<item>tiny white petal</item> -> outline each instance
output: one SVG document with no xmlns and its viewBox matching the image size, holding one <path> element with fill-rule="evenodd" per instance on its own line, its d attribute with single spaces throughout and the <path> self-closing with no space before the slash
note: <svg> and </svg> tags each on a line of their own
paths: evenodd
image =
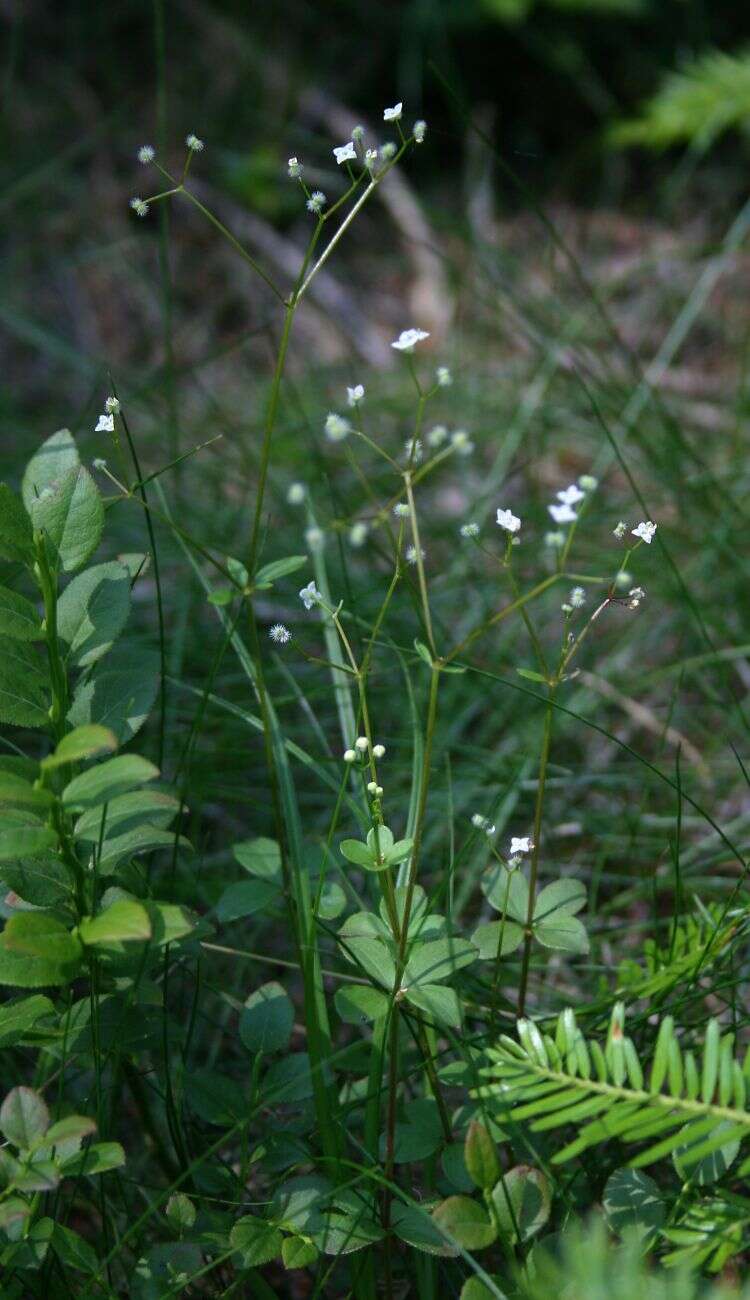
<svg viewBox="0 0 750 1300">
<path fill-rule="evenodd" d="M 530 837 L 512 837 L 509 852 L 510 857 L 520 854 L 524 854 L 530 852 L 533 846 Z"/>
<path fill-rule="evenodd" d="M 584 499 L 585 494 L 576 484 L 572 484 L 567 488 L 557 492 L 557 498 L 563 505 L 574 506 Z"/>
<path fill-rule="evenodd" d="M 515 516 L 509 509 L 498 508 L 496 516 L 496 521 L 499 527 L 512 534 L 518 532 L 521 526 L 521 522 L 520 518 Z"/>
<path fill-rule="evenodd" d="M 555 522 L 559 524 L 564 523 L 571 523 L 576 521 L 578 517 L 575 511 L 567 504 L 551 504 L 548 508 L 550 514 Z"/>
<path fill-rule="evenodd" d="M 416 344 L 429 337 L 429 332 L 416 328 L 410 328 L 401 332 L 398 339 L 391 343 L 391 347 L 397 350 L 407 352 L 411 352 Z"/>
<path fill-rule="evenodd" d="M 657 529 L 657 525 L 650 521 L 643 521 L 631 530 L 632 535 L 636 536 L 647 544 L 650 544 Z"/>
<path fill-rule="evenodd" d="M 365 392 L 363 384 L 358 384 L 351 387 L 347 387 L 347 399 L 349 407 L 354 407 L 364 398 Z"/>
<path fill-rule="evenodd" d="M 398 121 L 401 119 L 403 107 L 403 103 L 401 101 L 392 107 L 384 109 L 383 120 L 386 121 Z"/>
<path fill-rule="evenodd" d="M 108 413 L 101 414 L 95 427 L 95 432 L 113 432 L 114 428 L 114 418 L 112 414 Z"/>
<path fill-rule="evenodd" d="M 300 590 L 299 596 L 305 607 L 308 611 L 322 599 L 321 594 L 317 589 L 314 581 L 310 581 L 307 586 Z"/>
<path fill-rule="evenodd" d="M 334 147 L 333 151 L 337 164 L 341 165 L 346 162 L 352 160 L 356 160 L 356 150 L 353 141 L 351 141 L 342 146 Z"/>
</svg>

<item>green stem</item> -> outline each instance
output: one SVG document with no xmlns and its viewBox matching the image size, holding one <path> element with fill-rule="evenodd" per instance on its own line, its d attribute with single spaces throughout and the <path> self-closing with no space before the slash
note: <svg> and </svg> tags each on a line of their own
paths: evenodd
<svg viewBox="0 0 750 1300">
<path fill-rule="evenodd" d="M 533 832 L 533 842 L 529 888 L 529 896 L 523 957 L 518 997 L 518 1017 L 524 1016 L 529 973 L 531 946 L 533 941 L 532 926 L 534 914 L 540 852 L 540 842 L 543 810 L 547 772 L 551 742 L 555 688 L 554 684 L 550 688 L 545 714 L 541 753 L 540 758 Z"/>
</svg>

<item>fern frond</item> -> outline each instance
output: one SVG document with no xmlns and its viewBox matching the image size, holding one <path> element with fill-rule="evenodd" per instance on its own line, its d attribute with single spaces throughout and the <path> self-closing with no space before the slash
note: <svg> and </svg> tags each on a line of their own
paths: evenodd
<svg viewBox="0 0 750 1300">
<path fill-rule="evenodd" d="M 736 938 L 739 927 L 747 924 L 746 909 L 739 915 L 730 914 L 724 921 L 721 906 L 714 904 L 703 913 L 685 916 L 678 924 L 667 945 L 661 946 L 648 937 L 643 943 L 644 965 L 631 961 L 622 963 L 619 968 L 617 993 L 631 1001 L 641 998 L 664 994 L 693 976 L 696 971 L 705 971 L 728 951 L 730 943 Z"/>
<path fill-rule="evenodd" d="M 621 123 L 613 129 L 610 138 L 615 145 L 641 144 L 653 148 L 665 148 L 678 143 L 695 142 L 707 146 L 727 129 L 746 126 L 750 118 L 750 51 L 746 50 L 734 55 L 715 50 L 707 52 L 681 71 L 668 74 L 659 90 L 647 103 L 638 119 Z"/>
<path fill-rule="evenodd" d="M 602 1142 L 615 1139 L 627 1144 L 647 1144 L 630 1160 L 631 1167 L 643 1167 L 678 1151 L 681 1162 L 693 1168 L 716 1152 L 750 1137 L 750 1112 L 747 1107 L 750 1053 L 743 1068 L 733 1055 L 733 1034 L 721 1035 L 719 1022 L 709 1021 L 700 1062 L 680 1045 L 670 1015 L 662 1019 L 649 1068 L 642 1066 L 634 1043 L 624 1032 L 624 1003 L 615 1004 L 605 1046 L 584 1037 L 570 1008 L 560 1013 L 554 1037 L 542 1033 L 534 1021 L 518 1021 L 518 1042 L 504 1035 L 488 1054 L 493 1064 L 482 1072 L 490 1081 L 476 1090 L 475 1095 L 498 1107 L 502 1117 L 519 1123 L 529 1121 L 534 1132 L 575 1125 L 578 1135 L 551 1158 L 559 1164 Z"/>
</svg>

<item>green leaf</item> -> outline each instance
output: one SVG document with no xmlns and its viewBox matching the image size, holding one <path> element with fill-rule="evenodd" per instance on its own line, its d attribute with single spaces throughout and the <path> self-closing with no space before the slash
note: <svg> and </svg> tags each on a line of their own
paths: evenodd
<svg viewBox="0 0 750 1300">
<path fill-rule="evenodd" d="M 524 937 L 524 930 L 518 923 L 508 920 L 482 924 L 472 935 L 472 942 L 479 948 L 479 958 L 494 960 L 497 956 L 502 934 L 502 949 L 499 956 L 507 956 L 516 951 L 523 941 Z"/>
<path fill-rule="evenodd" d="M 628 1230 L 635 1230 L 641 1237 L 653 1239 L 666 1218 L 666 1206 L 655 1181 L 638 1169 L 623 1168 L 614 1172 L 608 1180 L 604 1191 L 603 1204 L 608 1221 L 613 1231 L 621 1235 Z"/>
<path fill-rule="evenodd" d="M 170 1196 L 165 1209 L 166 1218 L 174 1231 L 182 1232 L 193 1227 L 196 1219 L 196 1210 L 194 1204 L 186 1194 L 179 1192 L 175 1192 Z"/>
<path fill-rule="evenodd" d="M 93 1274 L 98 1268 L 98 1255 L 92 1246 L 71 1229 L 60 1223 L 55 1222 L 51 1242 L 52 1248 L 64 1265 L 84 1273 Z"/>
<path fill-rule="evenodd" d="M 87 760 L 106 752 L 111 752 L 117 749 L 117 739 L 109 729 L 95 724 L 77 727 L 60 740 L 53 753 L 42 760 L 42 769 L 49 770 L 62 766 Z"/>
<path fill-rule="evenodd" d="M 411 1246 L 428 1254 L 445 1257 L 458 1255 L 458 1251 L 446 1241 L 428 1212 L 416 1206 L 411 1206 L 398 1202 L 392 1206 L 391 1222 L 395 1235 Z"/>
<path fill-rule="evenodd" d="M 467 1196 L 456 1195 L 445 1199 L 433 1212 L 433 1218 L 438 1227 L 448 1234 L 450 1240 L 467 1250 L 483 1249 L 493 1243 L 496 1236 L 496 1228 L 489 1218 L 484 1207 Z"/>
<path fill-rule="evenodd" d="M 17 858 L 0 866 L 0 878 L 6 887 L 12 891 L 26 903 L 42 908 L 66 907 L 72 902 L 73 884 L 70 871 L 59 856 L 45 852 L 37 856 L 25 858 Z"/>
<path fill-rule="evenodd" d="M 49 1127 L 50 1119 L 46 1104 L 41 1096 L 29 1087 L 21 1086 L 14 1088 L 5 1098 L 0 1109 L 0 1130 L 6 1138 L 18 1148 L 24 1150 L 31 1148 L 43 1138 Z"/>
<path fill-rule="evenodd" d="M 519 869 L 510 872 L 503 866 L 495 864 L 484 873 L 481 879 L 481 888 L 491 906 L 496 910 L 509 916 L 524 927 L 527 922 L 529 899 L 528 881 Z"/>
<path fill-rule="evenodd" d="M 472 963 L 478 956 L 477 948 L 470 941 L 459 938 L 448 938 L 414 945 L 404 972 L 403 986 L 410 990 L 413 985 L 435 984 L 448 978 L 460 969 Z"/>
<path fill-rule="evenodd" d="M 395 982 L 396 970 L 395 963 L 386 943 L 387 932 L 379 918 L 370 913 L 361 912 L 354 914 L 345 921 L 337 934 L 344 954 L 348 959 L 356 962 L 377 983 L 391 991 Z"/>
<path fill-rule="evenodd" d="M 365 1248 L 380 1240 L 384 1236 L 382 1226 L 358 1209 L 351 1213 L 340 1213 L 332 1210 L 326 1217 L 326 1225 L 323 1232 L 315 1235 L 315 1241 L 323 1253 L 332 1256 L 344 1256 Z"/>
<path fill-rule="evenodd" d="M 174 833 L 146 823 L 128 829 L 116 834 L 107 834 L 102 844 L 102 848 L 98 858 L 98 869 L 100 874 L 105 875 L 112 874 L 122 859 L 134 857 L 145 852 L 161 848 L 171 851 L 176 847 L 191 850 L 192 846 L 187 839 Z"/>
<path fill-rule="evenodd" d="M 159 657 L 142 649 L 121 645 L 112 652 L 103 663 L 97 663 L 76 688 L 67 720 L 74 726 L 96 723 L 109 727 L 122 745 L 128 742 L 145 722 L 156 697 L 159 677 Z"/>
<path fill-rule="evenodd" d="M 285 1237 L 282 1244 L 282 1259 L 284 1266 L 288 1271 L 307 1267 L 314 1263 L 318 1256 L 318 1251 L 314 1243 L 299 1237 Z"/>
<path fill-rule="evenodd" d="M 501 1172 L 496 1146 L 485 1126 L 480 1121 L 472 1121 L 469 1126 L 464 1144 L 464 1156 L 466 1168 L 474 1183 L 481 1190 L 488 1190 L 494 1186 Z"/>
<path fill-rule="evenodd" d="M 432 667 L 432 657 L 428 648 L 422 641 L 415 639 L 414 642 L 414 648 L 421 659 L 430 667 Z"/>
<path fill-rule="evenodd" d="M 34 558 L 33 531 L 29 517 L 20 498 L 3 482 L 0 486 L 0 557 L 13 563 L 32 563 Z"/>
<path fill-rule="evenodd" d="M 297 555 L 278 560 L 265 565 L 257 572 L 254 585 L 257 587 L 270 586 L 276 581 L 297 571 L 309 562 L 307 556 Z"/>
<path fill-rule="evenodd" d="M 510 1170 L 494 1187 L 492 1197 L 501 1230 L 508 1240 L 514 1243 L 524 1242 L 540 1231 L 549 1218 L 551 1209 L 551 1195 L 549 1183 L 544 1174 L 534 1167 L 519 1165 Z"/>
<path fill-rule="evenodd" d="M 18 1001 L 0 1006 L 0 1050 L 9 1047 L 23 1040 L 39 1020 L 54 1014 L 54 1006 L 50 999 L 43 995 L 33 995 Z"/>
<path fill-rule="evenodd" d="M 30 515 L 34 503 L 42 491 L 51 486 L 67 473 L 79 466 L 80 460 L 74 439 L 70 431 L 64 428 L 57 431 L 46 440 L 28 463 L 23 476 L 22 489 L 23 504 Z"/>
<path fill-rule="evenodd" d="M 114 757 L 73 778 L 65 788 L 62 795 L 63 804 L 68 808 L 85 809 L 102 805 L 159 776 L 159 769 L 140 755 L 128 754 Z"/>
<path fill-rule="evenodd" d="M 40 912 L 22 912 L 11 916 L 0 936 L 0 983 L 26 988 L 67 984 L 78 973 L 83 949 L 78 938 L 68 932 L 62 922 L 53 917 Z"/>
<path fill-rule="evenodd" d="M 440 985 L 423 984 L 409 988 L 405 999 L 411 1004 L 426 1013 L 431 1019 L 454 1028 L 460 1028 L 462 1022 L 460 1002 L 456 993 L 453 989 Z"/>
<path fill-rule="evenodd" d="M 0 586 L 0 634 L 15 640 L 32 641 L 40 639 L 43 635 L 40 616 L 36 606 L 19 594 L 7 588 Z"/>
<path fill-rule="evenodd" d="M 125 567 L 116 562 L 108 562 L 87 569 L 72 580 L 61 595 L 57 608 L 58 635 L 67 648 L 66 653 L 69 663 L 80 667 L 89 666 L 109 651 L 126 623 L 130 608 L 130 577 Z"/>
<path fill-rule="evenodd" d="M 339 987 L 334 998 L 336 1009 L 341 1019 L 348 1024 L 361 1025 L 382 1018 L 387 1014 L 390 1003 L 386 994 L 372 987 L 363 985 L 346 986 Z"/>
<path fill-rule="evenodd" d="M 720 1179 L 736 1160 L 740 1147 L 740 1140 L 731 1139 L 707 1155 L 699 1156 L 698 1152 L 706 1137 L 705 1131 L 701 1133 L 700 1122 L 696 1125 L 688 1124 L 682 1128 L 677 1136 L 680 1140 L 672 1156 L 674 1166 L 679 1176 L 685 1181 L 690 1180 L 699 1186 L 705 1186 Z M 728 1121 L 724 1121 L 716 1126 L 710 1137 L 717 1140 L 734 1126 Z"/>
<path fill-rule="evenodd" d="M 383 862 L 379 864 L 375 857 L 370 851 L 366 844 L 354 839 L 346 839 L 340 843 L 340 851 L 347 860 L 369 871 L 380 871 L 386 869 L 387 863 Z"/>
<path fill-rule="evenodd" d="M 262 1087 L 262 1095 L 269 1104 L 285 1104 L 306 1100 L 313 1095 L 313 1087 L 309 1055 L 305 1052 L 298 1052 L 286 1056 L 273 1063 L 264 1076 Z"/>
<path fill-rule="evenodd" d="M 570 878 L 564 878 L 549 884 L 540 891 L 534 907 L 534 925 L 541 921 L 546 922 L 559 915 L 573 915 L 581 910 L 586 904 L 587 893 L 586 886 L 580 881 Z"/>
<path fill-rule="evenodd" d="M 244 1046 L 255 1052 L 284 1051 L 288 1047 L 294 1022 L 294 1011 L 293 1004 L 280 984 L 272 981 L 263 985 L 247 998 L 239 1022 L 239 1035 Z"/>
<path fill-rule="evenodd" d="M 280 902 L 281 894 L 277 885 L 267 881 L 254 879 L 233 883 L 223 892 L 216 906 L 216 915 L 219 920 L 225 923 L 252 915 Z"/>
<path fill-rule="evenodd" d="M 98 844 L 103 831 L 109 836 L 119 836 L 142 827 L 144 820 L 151 829 L 156 826 L 165 829 L 170 825 L 180 808 L 180 803 L 174 796 L 161 790 L 145 787 L 120 796 L 112 800 L 105 807 L 96 807 L 83 812 L 75 823 L 74 832 L 76 839 Z"/>
<path fill-rule="evenodd" d="M 578 918 L 558 912 L 553 915 L 550 919 L 534 923 L 534 936 L 546 947 L 576 954 L 587 954 L 589 950 L 589 941 L 585 928 Z"/>
<path fill-rule="evenodd" d="M 204 1260 L 200 1247 L 195 1242 L 177 1241 L 152 1246 L 136 1263 L 132 1275 L 128 1277 L 129 1288 L 128 1293 L 129 1300 L 171 1300 L 179 1294 L 190 1294 L 187 1290 L 191 1278 L 200 1273 Z"/>
<path fill-rule="evenodd" d="M 190 1107 L 201 1119 L 216 1126 L 230 1127 L 247 1113 L 247 1100 L 243 1088 L 234 1080 L 209 1069 L 199 1069 L 188 1072 L 185 1077 L 185 1094 Z"/>
<path fill-rule="evenodd" d="M 16 825 L 0 830 L 0 863 L 12 861 L 21 857 L 31 857 L 40 855 L 57 845 L 57 834 L 52 828 L 38 825 Z"/>
<path fill-rule="evenodd" d="M 48 665 L 46 660 L 36 653 L 31 644 L 0 635 L 0 722 L 26 727 L 43 727 L 48 725 L 51 691 Z"/>
<path fill-rule="evenodd" d="M 122 898 L 117 900 L 93 918 L 85 918 L 79 923 L 78 931 L 82 942 L 87 946 L 105 946 L 138 940 L 148 940 L 151 935 L 151 926 L 149 916 L 144 905 L 133 899 Z"/>
<path fill-rule="evenodd" d="M 523 678 L 539 683 L 546 684 L 547 680 L 544 675 L 537 671 L 524 668 L 516 668 L 517 674 Z"/>
<path fill-rule="evenodd" d="M 69 470 L 32 503 L 30 514 L 35 531 L 43 531 L 56 551 L 64 572 L 73 572 L 83 565 L 98 545 L 104 525 L 104 509 L 101 496 L 91 475 L 83 466 Z"/>
<path fill-rule="evenodd" d="M 230 1232 L 230 1243 L 240 1255 L 243 1267 L 254 1267 L 265 1264 L 280 1255 L 282 1246 L 282 1233 L 272 1225 L 253 1215 L 246 1215 L 237 1221 Z"/>
<path fill-rule="evenodd" d="M 96 1176 L 125 1164 L 125 1153 L 122 1146 L 117 1142 L 101 1142 L 89 1146 L 62 1161 L 60 1168 L 62 1173 L 66 1176 Z"/>
<path fill-rule="evenodd" d="M 236 860 L 252 875 L 262 879 L 281 883 L 281 853 L 278 843 L 274 840 L 267 838 L 260 837 L 235 844 L 232 851 Z"/>
<path fill-rule="evenodd" d="M 407 1103 L 404 1109 L 405 1119 L 396 1123 L 394 1158 L 397 1163 L 409 1163 L 423 1160 L 434 1154 L 443 1143 L 443 1132 L 436 1103 L 429 1099 L 420 1099 Z M 386 1135 L 382 1134 L 380 1144 L 381 1159 L 385 1159 L 386 1151 Z"/>
<path fill-rule="evenodd" d="M 492 1291 L 478 1276 L 472 1276 L 465 1281 L 461 1290 L 459 1300 L 498 1300 L 498 1296 L 504 1300 L 505 1294 L 499 1284 L 501 1280 L 498 1275 L 490 1275 L 494 1287 Z"/>
<path fill-rule="evenodd" d="M 13 810 L 17 812 L 30 811 L 41 817 L 46 815 L 53 801 L 53 794 L 48 790 L 34 785 L 15 773 L 0 771 L 0 804 L 4 809 Z M 0 829 L 0 839 L 3 833 Z"/>
<path fill-rule="evenodd" d="M 177 942 L 191 933 L 195 928 L 195 922 L 184 908 L 179 905 L 149 900 L 144 903 L 151 921 L 152 933 L 151 939 L 153 946 L 158 947 L 170 943 Z"/>
</svg>

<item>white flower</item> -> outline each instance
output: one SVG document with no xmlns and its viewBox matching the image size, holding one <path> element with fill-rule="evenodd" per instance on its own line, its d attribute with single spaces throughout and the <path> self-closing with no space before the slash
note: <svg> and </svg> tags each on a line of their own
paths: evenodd
<svg viewBox="0 0 750 1300">
<path fill-rule="evenodd" d="M 129 202 L 129 206 L 139 217 L 143 218 L 148 214 L 149 206 L 141 197 L 135 196 Z"/>
<path fill-rule="evenodd" d="M 151 163 L 155 156 L 155 150 L 153 146 L 149 145 L 144 145 L 139 148 L 137 156 L 140 163 L 146 165 Z"/>
<path fill-rule="evenodd" d="M 584 499 L 584 493 L 577 485 L 573 484 L 567 488 L 557 492 L 557 499 L 564 505 L 571 506 L 575 505 Z"/>
<path fill-rule="evenodd" d="M 312 551 L 318 551 L 322 549 L 324 544 L 324 534 L 322 530 L 316 526 L 312 526 L 306 530 L 305 537 L 308 548 Z"/>
<path fill-rule="evenodd" d="M 98 458 L 93 460 L 92 464 L 94 469 L 98 471 L 102 471 L 106 469 L 107 465 L 107 460 L 100 458 Z"/>
<path fill-rule="evenodd" d="M 368 525 L 362 521 L 357 521 L 352 526 L 349 533 L 349 542 L 354 547 L 361 547 L 364 543 L 368 534 Z"/>
<path fill-rule="evenodd" d="M 570 591 L 569 601 L 572 608 L 575 609 L 581 608 L 585 603 L 585 592 L 584 588 L 580 586 L 576 586 Z"/>
<path fill-rule="evenodd" d="M 355 741 L 355 749 L 361 753 L 366 753 L 369 748 L 369 742 L 366 736 L 360 736 Z"/>
<path fill-rule="evenodd" d="M 632 535 L 637 537 L 647 544 L 650 544 L 657 529 L 657 525 L 650 521 L 645 521 L 638 524 L 635 528 L 631 530 Z"/>
<path fill-rule="evenodd" d="M 291 179 L 298 179 L 302 176 L 303 167 L 296 156 L 288 159 L 288 174 Z"/>
<path fill-rule="evenodd" d="M 446 366 L 439 366 L 436 371 L 436 381 L 439 387 L 446 387 L 452 385 L 452 378 L 451 371 Z"/>
<path fill-rule="evenodd" d="M 512 837 L 509 852 L 509 856 L 528 853 L 532 850 L 533 846 L 531 839 L 528 837 Z"/>
<path fill-rule="evenodd" d="M 436 425 L 431 429 L 427 435 L 427 441 L 430 447 L 437 448 L 445 442 L 448 436 L 448 429 L 443 425 Z"/>
<path fill-rule="evenodd" d="M 188 149 L 194 152 L 201 152 L 204 148 L 204 142 L 194 134 L 192 132 L 186 136 L 185 143 Z"/>
<path fill-rule="evenodd" d="M 293 482 L 288 489 L 286 499 L 289 504 L 298 505 L 304 502 L 306 495 L 306 489 L 303 483 L 297 482 Z"/>
<path fill-rule="evenodd" d="M 420 119 L 413 124 L 412 132 L 414 139 L 417 144 L 421 144 L 424 141 L 427 128 L 426 120 Z"/>
<path fill-rule="evenodd" d="M 565 544 L 565 535 L 561 531 L 547 532 L 544 537 L 544 544 L 549 547 L 560 548 Z"/>
<path fill-rule="evenodd" d="M 621 519 L 613 530 L 613 534 L 617 540 L 621 540 L 624 536 L 627 529 L 627 524 L 623 521 Z"/>
<path fill-rule="evenodd" d="M 285 625 L 278 623 L 271 627 L 269 631 L 269 636 L 272 641 L 278 644 L 287 644 L 291 639 L 291 633 Z"/>
<path fill-rule="evenodd" d="M 474 450 L 474 444 L 470 439 L 468 433 L 464 430 L 457 430 L 451 436 L 451 444 L 461 455 L 468 455 Z"/>
<path fill-rule="evenodd" d="M 497 508 L 496 521 L 499 527 L 512 534 L 518 532 L 521 526 L 521 520 L 517 517 L 508 509 Z"/>
<path fill-rule="evenodd" d="M 495 834 L 496 825 L 490 823 L 489 819 L 480 814 L 474 813 L 471 819 L 473 826 L 478 830 L 482 831 L 488 838 Z"/>
<path fill-rule="evenodd" d="M 391 121 L 396 122 L 401 119 L 403 107 L 403 103 L 400 102 L 390 108 L 386 108 L 383 113 L 383 120 L 387 122 Z"/>
<path fill-rule="evenodd" d="M 373 755 L 376 759 L 380 759 L 384 757 L 386 752 L 385 746 L 381 743 L 377 743 L 379 744 L 374 745 L 372 751 Z"/>
<path fill-rule="evenodd" d="M 95 432 L 114 432 L 114 418 L 112 414 L 106 413 L 101 414 L 95 427 Z"/>
<path fill-rule="evenodd" d="M 561 505 L 552 504 L 548 508 L 550 514 L 555 522 L 559 524 L 564 523 L 571 523 L 576 521 L 578 517 L 575 511 L 567 504 L 559 504 Z"/>
<path fill-rule="evenodd" d="M 347 399 L 349 407 L 352 408 L 356 406 L 359 402 L 363 400 L 365 394 L 365 390 L 363 384 L 358 384 L 352 387 L 347 387 Z"/>
<path fill-rule="evenodd" d="M 311 580 L 304 588 L 299 591 L 299 596 L 305 607 L 308 611 L 323 598 L 317 589 L 314 581 Z"/>
<path fill-rule="evenodd" d="M 378 153 L 377 149 L 371 148 L 365 151 L 364 158 L 365 165 L 368 169 L 373 170 L 377 164 L 378 158 Z"/>
<path fill-rule="evenodd" d="M 416 344 L 429 337 L 429 332 L 416 328 L 410 328 L 401 332 L 398 339 L 391 343 L 392 348 L 405 352 L 412 352 Z"/>
<path fill-rule="evenodd" d="M 375 795 L 379 788 L 376 781 L 371 781 L 367 783 L 367 790 L 371 795 Z"/>
<path fill-rule="evenodd" d="M 343 756 L 344 762 L 351 763 L 355 762 L 357 757 L 355 749 L 345 749 Z"/>
<path fill-rule="evenodd" d="M 351 430 L 351 425 L 348 420 L 334 412 L 330 412 L 326 418 L 325 425 L 325 432 L 326 436 L 330 441 L 335 442 L 341 441 L 347 437 Z"/>
<path fill-rule="evenodd" d="M 307 210 L 316 215 L 319 215 L 327 200 L 325 193 L 319 190 L 315 190 L 306 203 Z"/>
<path fill-rule="evenodd" d="M 410 544 L 407 548 L 405 553 L 407 562 L 411 565 L 416 565 L 418 558 L 416 547 Z M 419 558 L 423 560 L 427 557 L 424 548 L 420 547 Z"/>
<path fill-rule="evenodd" d="M 579 487 L 585 492 L 593 492 L 598 486 L 598 480 L 594 477 L 590 475 L 581 475 L 578 481 Z"/>
<path fill-rule="evenodd" d="M 417 464 L 421 461 L 423 452 L 422 444 L 420 438 L 408 438 L 405 443 L 405 451 L 406 455 L 413 463 Z"/>
<path fill-rule="evenodd" d="M 480 529 L 478 524 L 474 522 L 470 522 L 461 526 L 460 531 L 460 535 L 465 538 L 473 538 L 479 535 Z"/>
<path fill-rule="evenodd" d="M 628 604 L 629 604 L 629 608 L 634 609 L 638 608 L 641 602 L 645 597 L 645 590 L 640 587 L 635 587 L 630 590 Z"/>
<path fill-rule="evenodd" d="M 334 148 L 333 151 L 337 164 L 341 165 L 346 162 L 352 160 L 356 160 L 356 149 L 352 140 L 344 145 Z"/>
<path fill-rule="evenodd" d="M 560 607 L 562 612 L 566 614 L 571 614 L 573 611 L 573 606 L 568 602 L 564 602 Z"/>
<path fill-rule="evenodd" d="M 105 401 L 105 409 L 108 413 L 115 414 L 120 412 L 121 405 L 118 399 L 113 396 L 108 396 Z"/>
<path fill-rule="evenodd" d="M 409 516 L 410 510 L 408 503 L 400 502 L 393 507 L 393 513 L 396 517 L 401 518 Z"/>
</svg>

